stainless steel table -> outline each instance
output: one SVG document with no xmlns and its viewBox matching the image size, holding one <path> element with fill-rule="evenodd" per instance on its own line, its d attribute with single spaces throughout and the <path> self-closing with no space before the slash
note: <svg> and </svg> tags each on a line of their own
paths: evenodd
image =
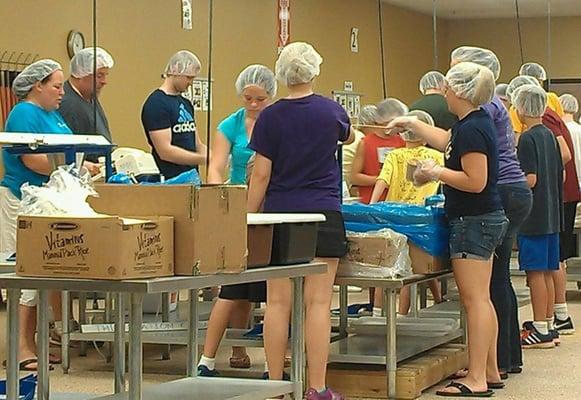
<svg viewBox="0 0 581 400">
<path fill-rule="evenodd" d="M 0 275 L 0 286 L 8 289 L 8 319 L 7 328 L 8 346 L 7 369 L 7 399 L 18 400 L 18 360 L 19 326 L 18 306 L 21 289 L 34 289 L 39 291 L 38 312 L 38 385 L 37 400 L 49 400 L 49 359 L 48 290 L 113 293 L 115 302 L 114 317 L 115 321 L 114 362 L 115 376 L 114 395 L 103 397 L 109 399 L 126 399 L 137 400 L 163 397 L 168 399 L 179 398 L 230 399 L 255 399 L 293 393 L 295 399 L 302 399 L 303 389 L 304 331 L 303 283 L 305 276 L 324 273 L 328 267 L 323 262 L 302 265 L 280 266 L 248 270 L 239 274 L 230 274 L 117 281 L 51 278 L 36 278 L 22 277 L 11 274 Z M 291 382 L 245 380 L 222 378 L 218 381 L 208 378 L 196 378 L 199 338 L 197 326 L 198 316 L 198 290 L 206 287 L 253 282 L 278 278 L 290 278 L 293 282 L 293 300 L 291 338 L 292 355 Z M 142 305 L 144 294 L 159 293 L 189 289 L 188 352 L 187 378 L 170 383 L 151 386 L 142 391 Z M 130 302 L 129 338 L 129 390 L 125 393 L 125 365 L 124 298 L 124 294 L 128 294 Z"/>
<path fill-rule="evenodd" d="M 436 278 L 445 279 L 452 277 L 451 270 L 428 275 L 413 275 L 403 278 L 379 278 L 339 277 L 335 278 L 335 284 L 340 286 L 340 308 L 339 339 L 331 344 L 329 362 L 351 363 L 386 364 L 388 394 L 388 398 L 396 399 L 396 378 L 397 362 L 463 336 L 466 324 L 463 312 L 461 316 L 460 329 L 443 336 L 439 336 L 431 338 L 401 337 L 398 349 L 396 337 L 396 323 L 397 319 L 396 306 L 396 292 L 407 285 L 416 285 Z M 379 337 L 349 336 L 347 330 L 347 322 L 348 286 L 356 286 L 364 288 L 376 287 L 384 289 L 384 307 L 386 311 L 386 341 Z M 413 302 L 416 292 L 412 290 L 412 311 L 417 317 L 417 307 L 414 307 Z"/>
<path fill-rule="evenodd" d="M 0 274 L 13 273 L 15 272 L 15 262 L 11 261 L 0 260 Z"/>
</svg>

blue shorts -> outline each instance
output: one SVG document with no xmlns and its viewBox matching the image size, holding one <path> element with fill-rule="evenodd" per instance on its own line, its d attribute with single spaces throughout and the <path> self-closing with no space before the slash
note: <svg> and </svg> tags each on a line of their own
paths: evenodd
<svg viewBox="0 0 581 400">
<path fill-rule="evenodd" d="M 559 269 L 559 252 L 560 248 L 559 243 L 559 233 L 554 234 L 538 235 L 517 235 L 519 253 L 518 258 L 520 271 L 551 271 Z"/>
<path fill-rule="evenodd" d="M 462 259 L 489 260 L 494 253 L 497 246 L 501 243 L 508 228 L 508 220 L 502 210 L 476 216 L 465 216 L 452 219 L 449 222 L 450 229 L 449 246 L 451 259 Z"/>
</svg>

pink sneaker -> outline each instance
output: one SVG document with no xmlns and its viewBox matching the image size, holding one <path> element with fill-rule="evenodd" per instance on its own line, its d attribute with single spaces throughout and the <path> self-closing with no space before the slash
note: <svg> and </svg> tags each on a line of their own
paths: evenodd
<svg viewBox="0 0 581 400">
<path fill-rule="evenodd" d="M 305 394 L 305 399 L 308 400 L 344 400 L 344 397 L 340 394 L 335 392 L 328 388 L 323 393 L 319 393 L 318 391 L 313 388 L 309 388 Z"/>
</svg>

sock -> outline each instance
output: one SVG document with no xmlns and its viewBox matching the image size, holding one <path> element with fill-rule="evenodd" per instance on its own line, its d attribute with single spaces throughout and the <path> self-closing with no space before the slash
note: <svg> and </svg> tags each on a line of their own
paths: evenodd
<svg viewBox="0 0 581 400">
<path fill-rule="evenodd" d="M 378 307 L 373 307 L 373 316 L 376 317 L 381 317 L 382 315 L 382 308 Z"/>
<path fill-rule="evenodd" d="M 567 303 L 564 303 L 560 304 L 555 304 L 554 308 L 555 314 L 557 318 L 558 319 L 562 321 L 567 320 L 569 317 Z"/>
<path fill-rule="evenodd" d="M 202 365 L 206 366 L 209 370 L 214 370 L 215 368 L 215 358 L 209 358 L 202 355 L 199 362 L 198 366 Z"/>
<path fill-rule="evenodd" d="M 549 331 L 554 330 L 554 319 L 553 317 L 551 318 L 547 318 L 546 320 L 548 328 Z"/>
<path fill-rule="evenodd" d="M 538 332 L 544 335 L 547 335 L 548 333 L 548 329 L 547 322 L 545 321 L 535 321 L 534 320 L 533 325 Z"/>
</svg>

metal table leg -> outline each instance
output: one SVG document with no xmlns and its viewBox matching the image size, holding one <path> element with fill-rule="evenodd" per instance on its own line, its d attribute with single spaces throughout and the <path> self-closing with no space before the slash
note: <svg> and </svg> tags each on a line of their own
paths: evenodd
<svg viewBox="0 0 581 400">
<path fill-rule="evenodd" d="M 86 306 L 87 298 L 86 293 L 82 292 L 84 293 L 79 293 L 78 301 L 79 307 L 79 325 L 83 325 L 87 323 L 86 310 Z M 87 355 L 87 342 L 81 340 L 80 344 L 79 355 L 83 357 Z"/>
<path fill-rule="evenodd" d="M 343 338 L 347 337 L 348 319 L 348 285 L 340 285 L 339 295 L 340 305 L 340 317 L 339 321 L 340 321 L 339 327 L 340 337 Z"/>
<path fill-rule="evenodd" d="M 396 382 L 397 360 L 396 331 L 397 316 L 396 311 L 396 290 L 394 289 L 387 288 L 384 290 L 385 294 L 385 306 L 387 317 L 387 338 L 386 346 L 387 352 L 386 356 L 387 388 L 388 399 L 396 399 Z"/>
<path fill-rule="evenodd" d="M 467 345 L 468 341 L 467 319 L 467 318 L 465 309 L 463 305 L 460 305 L 460 326 L 462 330 L 462 343 Z"/>
<path fill-rule="evenodd" d="M 143 294 L 139 293 L 134 293 L 130 294 L 131 300 L 130 322 L 129 329 L 129 367 L 130 371 L 129 378 L 129 398 L 132 400 L 141 400 L 142 396 L 142 337 L 141 337 L 143 318 L 142 312 L 143 298 Z"/>
<path fill-rule="evenodd" d="M 161 293 L 162 305 L 162 322 L 169 322 L 170 306 L 170 293 Z M 162 354 L 162 360 L 170 360 L 170 353 L 171 345 L 167 344 L 164 348 Z"/>
<path fill-rule="evenodd" d="M 105 323 L 113 323 L 113 316 L 112 318 L 113 310 L 113 298 L 111 293 L 105 293 Z M 109 363 L 112 361 L 113 352 L 112 349 L 112 344 L 108 341 L 105 345 L 105 350 L 106 362 Z"/>
<path fill-rule="evenodd" d="M 197 376 L 197 368 L 199 339 L 198 330 L 198 289 L 189 291 L 189 302 L 188 335 L 188 358 L 187 373 L 188 377 L 193 377 Z"/>
<path fill-rule="evenodd" d="M 304 373 L 304 328 L 303 324 L 304 318 L 304 308 L 303 291 L 304 277 L 297 277 L 292 279 L 293 283 L 293 296 L 291 334 L 291 348 L 292 354 L 291 375 L 291 379 L 294 385 L 294 389 L 293 393 L 294 399 L 302 399 L 303 393 Z M 347 291 L 347 286 L 341 286 L 341 290 Z"/>
<path fill-rule="evenodd" d="M 68 374 L 70 367 L 70 323 L 69 325 L 70 317 L 69 301 L 70 297 L 68 291 L 62 291 L 61 293 L 62 321 L 61 348 L 62 370 L 64 374 Z"/>
<path fill-rule="evenodd" d="M 410 285 L 410 306 L 411 316 L 415 318 L 419 317 L 418 316 L 419 307 L 418 298 L 418 285 L 419 284 L 415 283 Z"/>
<path fill-rule="evenodd" d="M 419 309 L 422 309 L 427 307 L 427 294 L 428 286 L 423 283 L 419 285 Z"/>
<path fill-rule="evenodd" d="M 8 341 L 7 358 L 7 400 L 17 400 L 19 397 L 19 373 L 18 358 L 19 338 L 20 334 L 19 329 L 19 301 L 21 293 L 21 289 L 7 289 L 8 312 L 8 316 L 6 336 Z"/>
<path fill-rule="evenodd" d="M 38 290 L 37 317 L 37 330 L 38 373 L 37 400 L 49 400 L 49 393 L 50 389 L 49 382 L 49 324 L 48 307 L 49 299 L 47 290 Z"/>
<path fill-rule="evenodd" d="M 115 393 L 121 393 L 125 391 L 125 318 L 124 293 L 115 293 L 115 297 L 114 324 L 115 322 L 114 352 Z"/>
</svg>

